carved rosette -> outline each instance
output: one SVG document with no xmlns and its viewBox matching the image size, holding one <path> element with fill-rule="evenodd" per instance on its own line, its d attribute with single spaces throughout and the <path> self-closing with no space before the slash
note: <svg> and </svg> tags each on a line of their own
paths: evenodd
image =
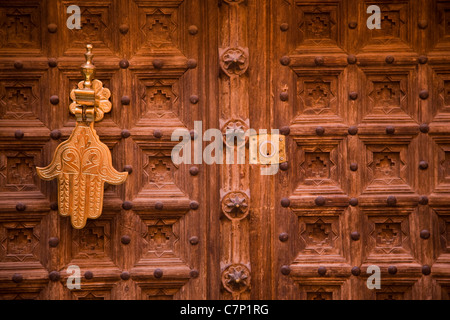
<svg viewBox="0 0 450 320">
<path fill-rule="evenodd" d="M 236 47 L 236 48 L 219 49 L 220 65 L 223 71 L 229 76 L 239 76 L 245 73 L 248 68 L 248 57 L 249 53 L 247 48 Z"/>
<path fill-rule="evenodd" d="M 249 210 L 249 198 L 247 194 L 243 192 L 239 191 L 233 191 L 226 194 L 222 199 L 222 210 L 227 218 L 230 220 L 241 220 L 248 216 Z"/>
<path fill-rule="evenodd" d="M 240 146 L 243 141 L 248 142 L 248 136 L 245 135 L 248 129 L 248 120 L 244 121 L 240 119 L 232 119 L 225 122 L 222 126 L 223 140 L 226 145 L 233 146 Z M 232 137 L 234 137 L 232 141 L 227 141 L 226 137 L 227 133 Z"/>
<path fill-rule="evenodd" d="M 251 281 L 250 270 L 245 265 L 241 264 L 232 264 L 227 267 L 222 273 L 222 283 L 225 289 L 229 292 L 235 297 L 249 289 Z"/>
</svg>

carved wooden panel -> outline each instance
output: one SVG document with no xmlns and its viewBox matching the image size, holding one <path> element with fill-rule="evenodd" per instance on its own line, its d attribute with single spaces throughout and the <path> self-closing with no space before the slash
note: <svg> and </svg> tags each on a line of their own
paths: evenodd
<svg viewBox="0 0 450 320">
<path fill-rule="evenodd" d="M 450 299 L 450 68 L 450 3 L 443 0 L 247 0 L 243 1 L 221 0 L 79 0 L 82 29 L 66 28 L 68 1 L 20 0 L 0 4 L 0 299 L 140 299 L 159 300 L 182 299 L 381 299 Z M 111 92 L 112 111 L 95 126 L 100 137 L 111 151 L 114 169 L 130 172 L 127 183 L 119 186 L 105 185 L 104 212 L 99 220 L 88 220 L 85 229 L 74 230 L 67 219 L 56 214 L 56 183 L 38 180 L 34 167 L 48 164 L 57 145 L 70 134 L 76 124 L 68 109 L 70 92 L 82 78 L 79 71 L 87 41 L 93 43 L 97 76 Z M 179 141 L 170 141 L 174 129 L 188 129 L 192 138 L 201 137 L 209 127 L 221 130 L 278 129 L 285 135 L 287 163 L 273 176 L 261 176 L 261 165 L 173 164 L 170 151 Z M 371 290 L 366 287 L 368 265 L 381 267 L 382 289 Z M 66 285 L 68 265 L 78 265 L 81 270 L 81 289 L 71 291 Z M 381 29 L 367 29 L 367 9 L 372 4 L 381 8 Z M 194 121 L 203 121 L 201 129 L 194 127 Z"/>
</svg>

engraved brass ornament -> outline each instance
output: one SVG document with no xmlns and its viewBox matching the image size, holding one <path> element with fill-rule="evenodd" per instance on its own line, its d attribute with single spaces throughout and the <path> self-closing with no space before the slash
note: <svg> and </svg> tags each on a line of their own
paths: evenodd
<svg viewBox="0 0 450 320">
<path fill-rule="evenodd" d="M 78 88 L 71 91 L 70 97 L 73 102 L 69 105 L 70 112 L 76 116 L 76 126 L 69 139 L 58 146 L 50 165 L 44 168 L 36 167 L 38 176 L 44 180 L 58 179 L 58 203 L 59 213 L 63 216 L 71 216 L 72 226 L 77 229 L 82 229 L 86 224 L 87 218 L 96 219 L 102 214 L 104 182 L 114 185 L 122 184 L 127 178 L 128 172 L 119 172 L 113 168 L 110 150 L 105 144 L 101 142 L 94 128 L 94 123 L 103 119 L 104 114 L 111 110 L 110 93 L 109 89 L 105 88 L 100 80 L 93 80 L 95 72 L 95 67 L 92 63 L 92 45 L 88 44 L 85 55 L 86 61 L 81 67 L 85 80 L 78 83 Z"/>
</svg>

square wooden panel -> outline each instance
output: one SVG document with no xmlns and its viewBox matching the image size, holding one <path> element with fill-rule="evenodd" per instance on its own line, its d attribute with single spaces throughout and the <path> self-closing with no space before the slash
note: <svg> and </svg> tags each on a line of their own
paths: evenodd
<svg viewBox="0 0 450 320">
<path fill-rule="evenodd" d="M 414 33 L 412 28 L 417 26 L 410 22 L 415 20 L 417 10 L 412 10 L 418 3 L 414 0 L 397 1 L 394 3 L 390 0 L 380 0 L 378 1 L 360 1 L 358 9 L 360 13 L 358 25 L 359 35 L 358 47 L 361 52 L 376 52 L 399 51 L 412 51 L 414 47 Z M 381 13 L 381 29 L 371 29 L 367 28 L 366 23 L 369 16 L 366 11 L 370 5 L 376 5 L 380 7 Z"/>
<path fill-rule="evenodd" d="M 434 171 L 433 178 L 433 193 L 437 193 L 443 195 L 443 196 L 450 191 L 450 139 L 444 136 L 433 136 L 433 167 Z"/>
<path fill-rule="evenodd" d="M 411 233 L 414 232 L 413 227 L 416 221 L 410 217 L 415 209 L 397 209 L 387 208 L 385 209 L 363 209 L 361 213 L 363 214 L 362 226 L 364 231 L 360 234 L 364 235 L 362 239 L 364 249 L 362 259 L 365 265 L 369 265 L 373 264 L 378 266 L 399 264 L 399 269 L 406 268 L 403 264 L 410 264 L 412 267 L 418 267 L 416 258 L 417 252 L 416 237 L 411 238 Z"/>
<path fill-rule="evenodd" d="M 43 72 L 27 72 L 19 74 L 11 74 L 3 73 L 0 77 L 0 126 L 9 127 L 50 127 L 50 115 L 45 112 L 43 105 L 50 105 L 48 98 L 48 90 L 46 85 L 44 85 L 47 81 L 47 74 Z"/>
<path fill-rule="evenodd" d="M 450 210 L 437 208 L 433 210 L 432 220 L 433 222 L 433 242 L 434 244 L 436 261 L 433 267 L 438 267 L 435 271 L 439 271 L 437 269 L 441 269 L 439 273 L 445 272 L 445 266 L 447 269 L 450 264 Z"/>
<path fill-rule="evenodd" d="M 332 1 L 325 4 L 322 2 L 312 2 L 296 1 L 295 11 L 296 17 L 296 51 L 305 53 L 314 52 L 342 52 L 342 45 L 344 42 L 342 38 L 345 34 L 341 29 L 344 24 L 342 20 L 345 16 L 342 11 L 342 1 Z"/>
<path fill-rule="evenodd" d="M 0 223 L 0 265 L 6 262 L 24 262 L 25 264 L 28 262 L 40 262 L 40 249 L 39 245 L 40 239 L 40 225 L 38 221 L 30 222 L 16 222 L 7 221 Z"/>
<path fill-rule="evenodd" d="M 431 35 L 433 40 L 433 51 L 442 51 L 450 49 L 450 2 L 443 0 L 436 0 L 438 1 L 433 1 L 433 5 L 431 13 L 432 14 L 430 19 L 432 22 L 432 27 L 434 31 Z"/>
<path fill-rule="evenodd" d="M 361 97 L 363 102 L 359 105 L 358 114 L 358 118 L 359 122 L 368 123 L 375 123 L 396 124 L 409 123 L 413 126 L 418 120 L 419 114 L 417 97 L 416 71 L 412 68 L 407 67 L 394 69 L 392 68 L 387 69 L 373 68 L 362 68 L 363 73 L 361 80 L 363 84 Z"/>
<path fill-rule="evenodd" d="M 372 297 L 376 300 L 408 300 L 412 299 L 411 286 L 391 285 L 384 286 L 382 285 L 381 289 L 374 289 L 372 292 Z"/>
<path fill-rule="evenodd" d="M 432 89 L 432 95 L 433 103 L 428 107 L 431 107 L 431 115 L 433 118 L 433 122 L 446 122 L 450 121 L 450 69 L 436 66 L 432 66 L 432 76 L 434 85 Z"/>
<path fill-rule="evenodd" d="M 157 55 L 184 56 L 180 50 L 181 46 L 180 40 L 182 39 L 181 32 L 184 24 L 181 16 L 179 16 L 180 6 L 184 1 L 159 2 L 135 0 L 132 4 L 132 12 L 136 18 L 132 20 L 132 28 L 138 31 L 138 37 L 133 38 L 134 42 L 132 44 L 133 51 L 138 56 Z"/>
<path fill-rule="evenodd" d="M 317 122 L 324 123 L 328 122 L 332 123 L 339 122 L 344 122 L 347 116 L 346 108 L 343 102 L 343 94 L 344 88 L 340 85 L 343 83 L 346 76 L 343 70 L 331 70 L 321 70 L 319 74 L 315 71 L 303 71 L 298 74 L 297 83 L 296 102 L 295 106 L 296 114 L 294 122 L 297 123 L 308 124 L 312 123 L 316 124 Z"/>
<path fill-rule="evenodd" d="M 83 0 L 75 4 L 80 7 L 81 15 L 81 29 L 70 29 L 66 27 L 66 22 L 68 15 L 58 15 L 59 20 L 58 23 L 60 27 L 58 30 L 59 42 L 59 54 L 62 56 L 82 56 L 85 51 L 85 47 L 87 43 L 92 44 L 95 49 L 96 56 L 113 56 L 118 54 L 118 40 L 119 32 L 116 31 L 119 24 L 115 15 L 121 11 L 115 6 L 119 3 L 115 1 L 93 0 L 95 1 Z M 75 3 L 68 1 L 58 0 L 58 12 L 67 12 L 67 8 Z"/>
<path fill-rule="evenodd" d="M 42 53 L 41 13 L 43 9 L 40 1 L 29 1 L 25 4 L 21 3 L 9 2 L 8 5 L 0 7 L 0 55 L 37 55 Z"/>
<path fill-rule="evenodd" d="M 179 236 L 176 234 L 180 231 L 177 223 L 178 219 L 156 218 L 158 219 L 144 219 L 142 222 L 141 234 L 144 245 L 144 256 L 148 258 L 158 259 L 163 258 L 170 258 L 179 257 L 179 252 L 180 248 L 179 241 Z"/>
<path fill-rule="evenodd" d="M 346 181 L 342 179 L 346 164 L 345 149 L 346 144 L 344 140 L 299 140 L 297 153 L 299 176 L 298 184 L 294 193 L 311 194 L 343 194 L 346 189 Z"/>
<path fill-rule="evenodd" d="M 340 294 L 341 294 L 339 286 L 300 286 L 300 290 L 301 300 L 339 300 L 341 299 Z"/>
</svg>

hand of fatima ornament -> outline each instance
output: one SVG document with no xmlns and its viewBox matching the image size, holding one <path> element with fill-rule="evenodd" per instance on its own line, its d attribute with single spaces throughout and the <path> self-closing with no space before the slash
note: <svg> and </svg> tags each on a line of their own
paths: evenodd
<svg viewBox="0 0 450 320">
<path fill-rule="evenodd" d="M 63 216 L 71 216 L 71 222 L 74 228 L 81 229 L 86 225 L 87 218 L 94 219 L 98 218 L 102 213 L 104 184 L 106 182 L 113 185 L 121 184 L 126 180 L 128 173 L 116 171 L 112 165 L 111 153 L 108 147 L 101 142 L 94 128 L 94 122 L 102 120 L 104 113 L 111 111 L 110 91 L 102 86 L 101 82 L 93 79 L 95 67 L 92 63 L 92 46 L 87 44 L 86 63 L 82 65 L 82 70 L 85 80 L 80 82 L 77 89 L 72 90 L 70 96 L 73 101 L 69 108 L 71 113 L 75 115 L 77 120 L 76 126 L 69 139 L 58 146 L 55 152 L 54 157 L 50 165 L 44 168 L 37 168 L 37 174 L 44 180 L 58 179 L 58 203 L 59 213 Z"/>
</svg>

